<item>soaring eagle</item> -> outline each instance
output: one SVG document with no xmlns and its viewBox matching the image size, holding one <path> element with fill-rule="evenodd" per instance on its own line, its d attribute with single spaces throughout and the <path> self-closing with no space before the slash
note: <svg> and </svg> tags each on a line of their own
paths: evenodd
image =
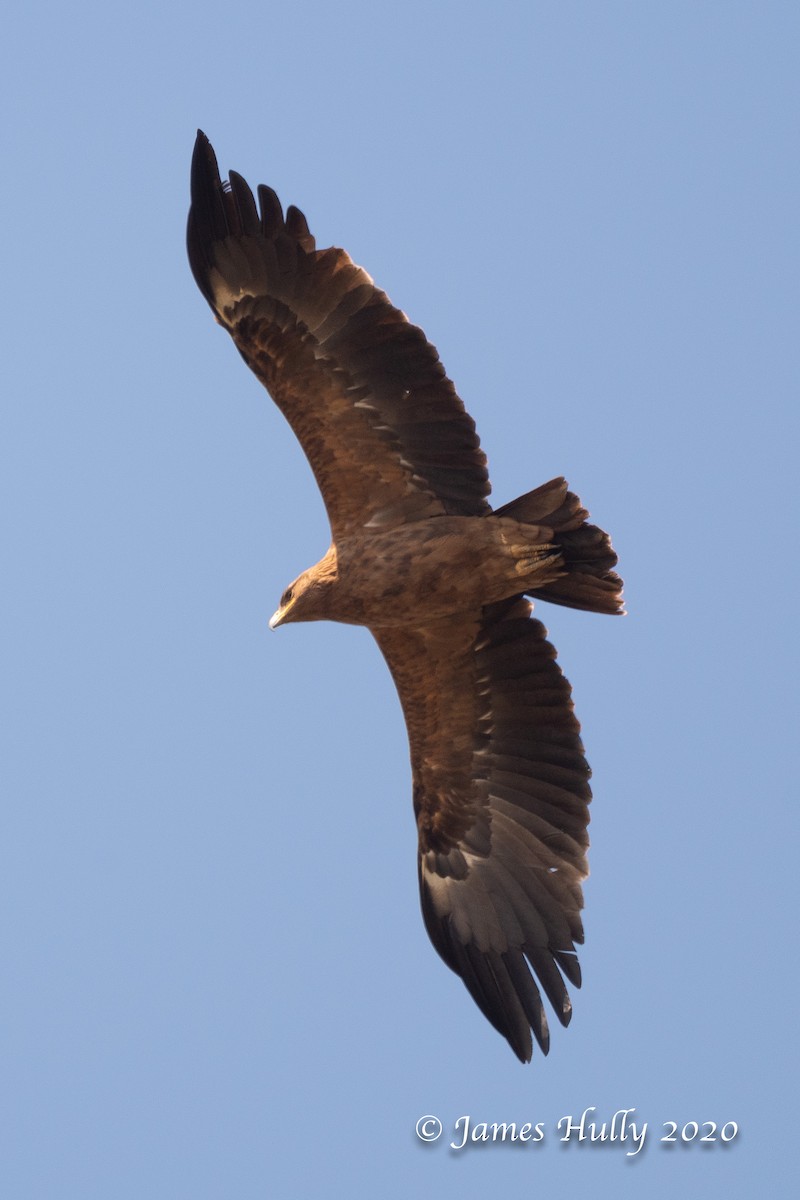
<svg viewBox="0 0 800 1200">
<path fill-rule="evenodd" d="M 612 569 L 617 560 L 606 533 L 587 522 L 588 513 L 560 477 L 495 510 L 490 506 L 487 466 L 474 426 L 430 342 L 341 249 L 317 250 L 303 213 L 291 205 L 284 214 L 274 190 L 260 186 L 258 209 L 247 183 L 234 172 L 222 183 L 212 145 L 198 132 L 192 164 L 188 251 L 193 276 L 219 322 L 288 420 L 308 457 L 327 509 L 333 539 L 325 556 L 286 588 L 270 626 L 325 618 L 369 627 L 396 683 L 408 731 L 419 844 L 418 867 L 423 919 L 434 946 L 522 1062 L 532 1058 L 532 1033 L 545 1054 L 550 1044 L 540 986 L 564 1026 L 570 1021 L 571 1005 L 564 981 L 581 986 L 575 943 L 583 942 L 581 882 L 587 874 L 589 776 L 570 689 L 528 597 L 601 613 L 621 612 L 621 580 Z"/>
</svg>

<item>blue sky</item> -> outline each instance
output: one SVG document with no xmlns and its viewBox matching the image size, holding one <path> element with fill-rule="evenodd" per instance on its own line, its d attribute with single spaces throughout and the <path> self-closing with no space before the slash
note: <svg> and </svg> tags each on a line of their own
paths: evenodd
<svg viewBox="0 0 800 1200">
<path fill-rule="evenodd" d="M 741 1197 L 794 1195 L 791 1135 L 797 1039 L 795 622 L 798 237 L 798 6 L 787 3 L 438 3 L 306 5 L 40 4 L 6 17 L 3 427 L 4 810 L 1 1190 L 15 1200 L 251 1197 L 560 1195 Z M 595 779 L 583 978 L 570 1030 L 555 1029 L 550 1056 L 522 1068 L 430 948 L 419 917 L 407 747 L 399 706 L 378 651 L 365 631 L 332 625 L 266 628 L 284 585 L 325 550 L 328 533 L 321 498 L 290 430 L 214 322 L 189 273 L 184 247 L 190 153 L 198 124 L 229 166 L 303 208 L 320 245 L 342 244 L 431 337 L 479 427 L 499 504 L 562 472 L 614 538 L 627 586 L 624 621 L 539 606 L 574 690 Z M 593 1106 L 599 1120 L 631 1107 L 648 1126 L 646 1147 L 561 1145 L 556 1122 Z M 460 1116 L 542 1124 L 542 1144 L 446 1149 Z M 666 1122 L 739 1123 L 733 1143 L 661 1145 Z M 424 1113 L 443 1120 L 442 1140 L 423 1146 L 413 1128 Z"/>
</svg>

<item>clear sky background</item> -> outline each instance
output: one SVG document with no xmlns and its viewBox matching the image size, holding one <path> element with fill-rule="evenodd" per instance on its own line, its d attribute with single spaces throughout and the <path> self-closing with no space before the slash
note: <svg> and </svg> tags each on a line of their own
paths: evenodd
<svg viewBox="0 0 800 1200">
<path fill-rule="evenodd" d="M 4 689 L 0 1189 L 9 1200 L 198 1200 L 351 1196 L 464 1198 L 795 1195 L 797 932 L 796 522 L 797 430 L 799 6 L 780 2 L 280 3 L 33 3 L 4 17 L 2 469 Z M 538 606 L 573 685 L 595 783 L 582 988 L 570 1030 L 555 1029 L 551 1054 L 523 1068 L 430 947 L 419 916 L 407 744 L 393 684 L 368 633 L 332 624 L 267 630 L 282 587 L 327 548 L 322 500 L 293 434 L 214 322 L 189 273 L 184 246 L 190 152 L 198 124 L 229 166 L 303 207 L 320 244 L 342 244 L 430 335 L 479 427 L 499 504 L 562 472 L 615 539 L 630 615 L 621 620 Z M 649 1125 L 646 1147 L 560 1144 L 556 1123 L 593 1105 L 600 1121 L 627 1107 Z M 542 1144 L 447 1150 L 461 1118 L 543 1123 Z M 740 1125 L 732 1144 L 660 1145 L 667 1121 Z M 413 1128 L 424 1113 L 443 1120 L 442 1140 L 423 1146 Z"/>
</svg>

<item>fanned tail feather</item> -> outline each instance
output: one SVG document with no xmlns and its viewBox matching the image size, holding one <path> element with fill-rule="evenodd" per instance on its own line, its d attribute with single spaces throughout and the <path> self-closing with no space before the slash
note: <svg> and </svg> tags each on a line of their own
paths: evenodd
<svg viewBox="0 0 800 1200">
<path fill-rule="evenodd" d="M 553 541 L 560 551 L 565 573 L 541 588 L 527 593 L 531 597 L 552 603 L 599 613 L 622 614 L 622 580 L 613 569 L 618 560 L 608 536 L 603 530 L 587 521 L 589 515 L 577 495 L 569 491 L 566 479 L 558 477 L 496 510 L 495 516 L 510 517 L 524 523 L 547 527 L 553 530 Z"/>
</svg>

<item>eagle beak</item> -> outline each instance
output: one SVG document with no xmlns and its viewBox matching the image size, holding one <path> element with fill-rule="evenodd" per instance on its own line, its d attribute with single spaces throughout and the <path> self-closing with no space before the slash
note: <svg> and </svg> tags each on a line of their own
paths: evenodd
<svg viewBox="0 0 800 1200">
<path fill-rule="evenodd" d="M 272 630 L 276 629 L 281 623 L 283 618 L 283 611 L 279 608 L 269 620 L 269 628 Z"/>
</svg>

